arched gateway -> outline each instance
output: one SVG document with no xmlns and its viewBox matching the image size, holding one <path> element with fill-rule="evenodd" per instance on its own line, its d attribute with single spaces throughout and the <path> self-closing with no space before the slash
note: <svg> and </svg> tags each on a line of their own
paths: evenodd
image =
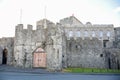
<svg viewBox="0 0 120 80">
<path fill-rule="evenodd" d="M 41 48 L 38 48 L 38 50 L 37 48 L 33 54 L 33 67 L 39 67 L 46 68 L 46 55 L 45 51 Z"/>
<path fill-rule="evenodd" d="M 8 52 L 6 48 L 3 50 L 3 53 L 2 64 L 7 64 L 7 56 Z"/>
</svg>

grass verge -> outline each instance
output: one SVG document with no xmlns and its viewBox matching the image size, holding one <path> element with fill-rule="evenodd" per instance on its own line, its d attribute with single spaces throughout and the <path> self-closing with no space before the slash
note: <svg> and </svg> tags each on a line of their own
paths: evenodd
<svg viewBox="0 0 120 80">
<path fill-rule="evenodd" d="M 120 73 L 120 70 L 114 69 L 104 69 L 90 68 L 67 68 L 63 69 L 63 72 L 67 72 L 76 73 Z"/>
</svg>

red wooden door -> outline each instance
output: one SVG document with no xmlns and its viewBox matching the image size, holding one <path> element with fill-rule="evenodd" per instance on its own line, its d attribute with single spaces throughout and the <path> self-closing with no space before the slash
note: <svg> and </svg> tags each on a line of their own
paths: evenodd
<svg viewBox="0 0 120 80">
<path fill-rule="evenodd" d="M 44 67 L 45 69 L 46 65 L 46 54 L 42 48 L 38 48 L 34 53 L 33 66 L 34 67 Z"/>
</svg>

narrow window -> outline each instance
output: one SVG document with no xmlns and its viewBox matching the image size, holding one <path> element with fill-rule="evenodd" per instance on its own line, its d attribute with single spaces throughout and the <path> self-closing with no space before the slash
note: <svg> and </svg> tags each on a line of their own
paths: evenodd
<svg viewBox="0 0 120 80">
<path fill-rule="evenodd" d="M 110 37 L 110 32 L 108 30 L 107 34 L 108 40 Z"/>
<path fill-rule="evenodd" d="M 103 32 L 101 31 L 99 31 L 99 39 L 102 39 L 103 37 Z"/>
<path fill-rule="evenodd" d="M 72 37 L 73 36 L 73 32 L 71 31 L 69 31 L 69 37 Z"/>
<path fill-rule="evenodd" d="M 77 31 L 77 35 L 76 33 L 77 37 L 80 37 L 80 31 Z"/>
<path fill-rule="evenodd" d="M 103 40 L 103 47 L 106 48 L 107 46 L 107 42 L 110 40 Z"/>
<path fill-rule="evenodd" d="M 72 44 L 70 42 L 69 45 L 69 50 L 71 51 Z"/>
<path fill-rule="evenodd" d="M 87 29 L 84 33 L 85 33 L 85 37 L 89 36 L 88 35 Z"/>
<path fill-rule="evenodd" d="M 103 47 L 106 48 L 106 42 L 103 42 Z"/>
<path fill-rule="evenodd" d="M 59 49 L 57 49 L 57 57 L 59 60 Z"/>
<path fill-rule="evenodd" d="M 103 54 L 100 54 L 100 57 L 103 57 Z"/>
<path fill-rule="evenodd" d="M 78 45 L 76 45 L 75 48 L 78 49 Z"/>
<path fill-rule="evenodd" d="M 95 31 L 92 31 L 92 37 L 95 37 Z"/>
<path fill-rule="evenodd" d="M 107 37 L 110 37 L 110 32 L 107 32 Z"/>
<path fill-rule="evenodd" d="M 104 32 L 100 31 L 100 37 L 103 37 L 103 33 Z"/>
</svg>

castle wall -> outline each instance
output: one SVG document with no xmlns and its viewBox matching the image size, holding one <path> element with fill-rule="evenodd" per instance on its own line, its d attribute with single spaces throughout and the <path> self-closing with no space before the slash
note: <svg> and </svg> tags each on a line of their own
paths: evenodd
<svg viewBox="0 0 120 80">
<path fill-rule="evenodd" d="M 104 61 L 105 63 L 105 59 L 102 48 L 101 49 L 102 45 L 102 42 L 96 38 L 95 38 L 92 40 L 91 40 L 88 38 L 83 40 L 80 38 L 76 40 L 74 40 L 73 38 L 67 41 L 67 54 L 66 52 L 67 56 L 67 60 L 66 60 L 68 68 L 69 67 L 76 67 L 91 68 L 106 68 Z"/>
<path fill-rule="evenodd" d="M 61 22 L 55 25 L 54 23 L 53 23 L 45 19 L 41 20 L 37 22 L 37 26 L 36 30 L 34 30 L 32 29 L 32 25 L 28 25 L 27 28 L 28 29 L 24 29 L 22 24 L 20 24 L 17 26 L 16 27 L 15 39 L 14 44 L 14 64 L 15 66 L 31 68 L 33 67 L 33 59 L 34 51 L 38 48 L 43 48 L 47 56 L 47 67 L 45 68 L 52 70 L 60 70 L 63 68 L 69 67 L 73 67 L 100 68 L 109 68 L 108 63 L 108 57 L 106 57 L 107 53 L 109 53 L 111 57 L 112 55 L 112 54 L 109 49 L 112 49 L 113 47 L 113 41 L 117 40 L 119 41 L 116 33 L 116 31 L 114 35 L 114 26 L 112 25 L 93 25 L 89 22 L 84 25 L 85 24 L 83 24 L 73 16 L 69 17 L 71 18 L 66 18 L 60 21 Z M 120 51 L 118 50 L 112 50 L 117 53 L 114 55 L 118 55 L 119 53 L 115 51 Z M 116 64 L 111 64 L 111 65 L 115 65 L 115 67 L 113 66 L 111 67 L 116 69 Z M 113 57 L 112 56 L 111 61 L 116 59 L 117 58 Z M 1 50 L 3 48 L 0 48 L 0 52 Z"/>
<path fill-rule="evenodd" d="M 65 40 L 64 43 L 66 43 L 66 47 L 64 46 L 63 46 L 66 50 L 68 52 L 63 52 L 63 61 L 64 65 L 62 66 L 73 67 L 88 67 L 103 68 L 107 68 L 107 66 L 105 64 L 105 54 L 103 50 L 105 48 L 112 48 L 113 46 L 113 41 L 115 41 L 114 26 L 111 24 L 106 25 L 100 24 L 92 24 L 89 22 L 88 22 L 85 24 L 82 23 L 77 19 L 73 16 L 69 16 L 71 17 L 65 18 L 61 20 L 60 21 L 61 27 L 62 25 L 65 33 L 66 39 L 67 40 L 63 39 Z"/>
<path fill-rule="evenodd" d="M 48 54 L 47 59 L 48 69 L 55 70 L 61 70 L 62 68 L 62 50 L 63 52 L 62 47 L 62 34 L 64 33 L 61 33 L 61 30 L 59 25 L 56 26 L 52 24 L 49 24 L 47 30 L 48 30 L 47 33 L 48 34 L 46 44 L 47 48 L 46 46 L 46 50 Z"/>
<path fill-rule="evenodd" d="M 119 48 L 120 48 L 120 27 L 118 27 L 114 29 L 115 33 L 115 36 L 114 47 Z"/>
<path fill-rule="evenodd" d="M 30 25 L 27 26 L 27 29 L 23 29 L 23 25 L 22 24 L 18 24 L 20 25 L 16 26 L 15 40 L 14 47 L 14 56 L 15 54 L 14 58 L 15 57 L 14 61 L 14 65 L 16 66 L 23 67 L 31 67 L 32 65 L 32 50 L 33 52 L 32 47 L 33 46 L 35 45 L 32 45 L 32 26 Z"/>
<path fill-rule="evenodd" d="M 37 30 L 32 30 L 32 26 L 30 25 L 29 24 L 27 29 L 23 29 L 23 25 L 19 24 L 20 25 L 16 26 L 16 31 L 15 38 L 14 51 L 15 59 L 14 61 L 16 66 L 23 67 L 33 67 L 33 58 L 34 52 L 37 48 L 41 48 L 44 49 L 47 55 L 47 69 L 58 70 L 60 70 L 62 68 L 61 65 L 62 60 L 61 56 L 62 52 L 62 43 L 61 45 L 62 38 L 60 38 L 60 34 L 58 32 L 58 35 L 54 24 L 50 22 L 46 22 L 46 24 L 47 28 L 44 28 L 45 24 L 44 26 L 43 23 L 39 22 L 39 25 L 37 25 Z M 57 35 L 57 39 L 56 37 Z"/>
<path fill-rule="evenodd" d="M 10 37 L 4 37 L 6 38 L 1 38 L 0 41 L 0 64 L 2 64 L 3 54 L 3 50 L 6 48 L 8 52 L 7 53 L 7 65 L 12 65 L 13 63 L 13 58 L 14 54 L 13 56 L 14 46 L 14 38 Z"/>
<path fill-rule="evenodd" d="M 120 69 L 120 49 L 118 48 L 107 48 L 109 49 L 104 49 L 104 53 L 106 58 L 105 57 L 105 61 L 107 68 L 112 69 Z"/>
</svg>

